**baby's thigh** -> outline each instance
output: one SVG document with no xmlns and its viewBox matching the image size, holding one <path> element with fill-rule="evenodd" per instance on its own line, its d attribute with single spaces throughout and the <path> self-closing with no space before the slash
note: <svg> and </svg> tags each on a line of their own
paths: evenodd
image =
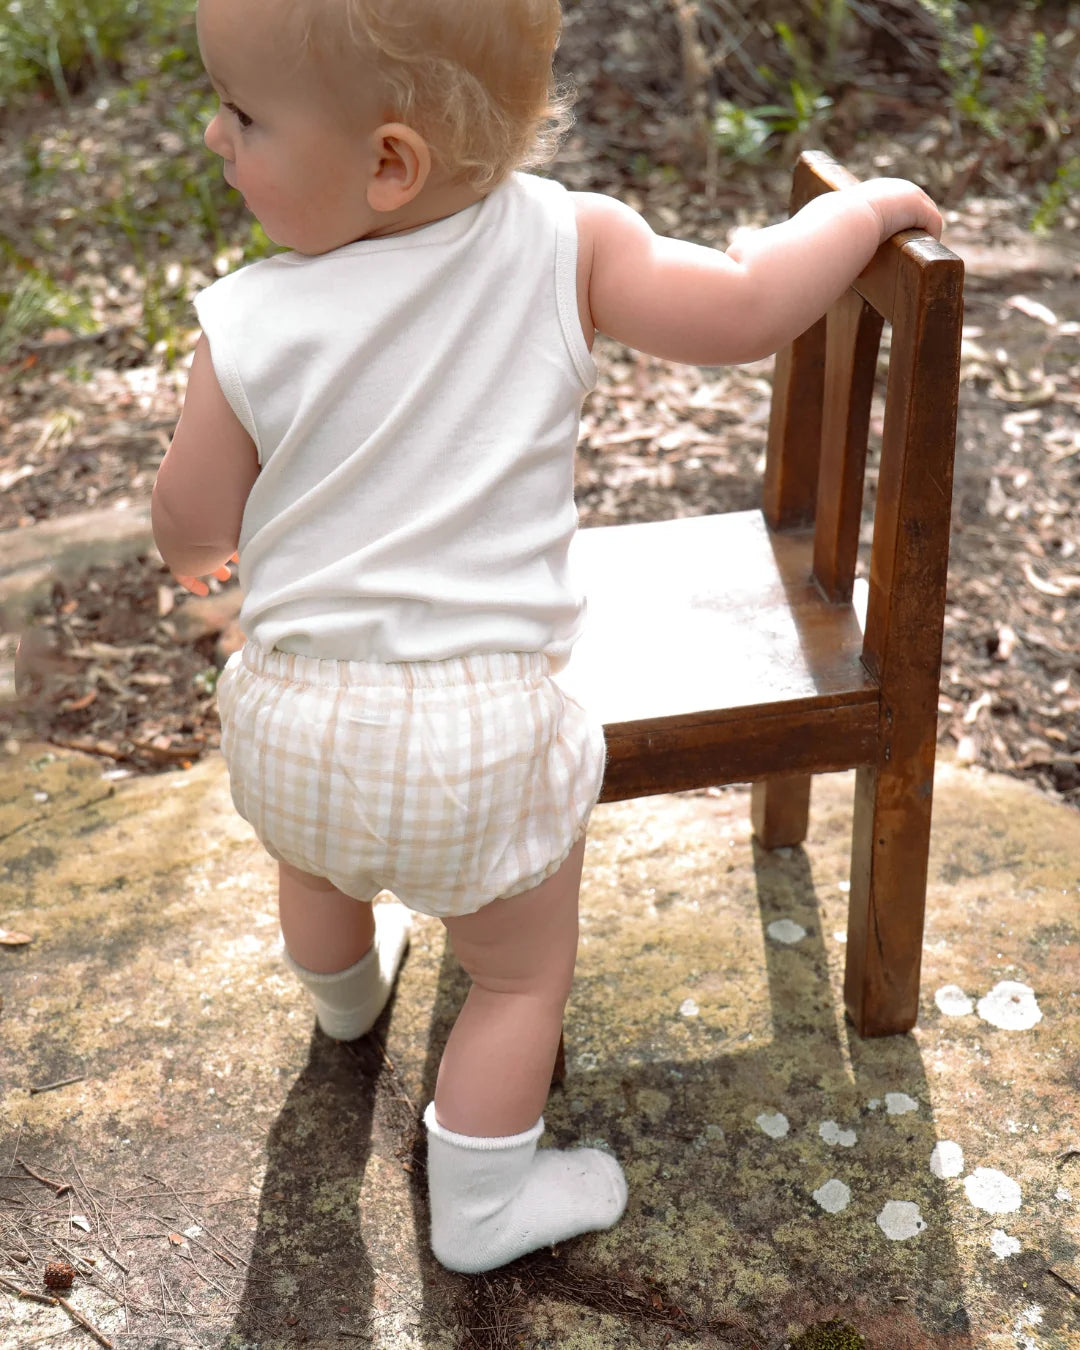
<svg viewBox="0 0 1080 1350">
<path fill-rule="evenodd" d="M 492 902 L 471 914 L 443 919 L 456 956 L 475 983 L 493 992 L 561 994 L 564 999 L 572 982 L 578 939 L 578 904 L 585 840 L 582 835 L 558 870 L 530 890 Z"/>
</svg>

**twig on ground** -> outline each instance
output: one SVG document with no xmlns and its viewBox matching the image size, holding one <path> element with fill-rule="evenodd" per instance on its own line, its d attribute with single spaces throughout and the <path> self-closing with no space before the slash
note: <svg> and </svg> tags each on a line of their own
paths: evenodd
<svg viewBox="0 0 1080 1350">
<path fill-rule="evenodd" d="M 82 753 L 100 755 L 120 763 L 126 762 L 132 759 L 132 755 L 112 745 L 99 741 L 89 741 L 69 739 L 58 736 L 50 736 L 50 742 L 58 747 L 74 750 Z"/>
<path fill-rule="evenodd" d="M 66 1310 L 69 1316 L 95 1340 L 107 1350 L 115 1350 L 113 1343 L 92 1323 L 73 1307 L 67 1299 L 57 1294 L 54 1301 Z"/>
<path fill-rule="evenodd" d="M 142 1174 L 163 1188 L 201 1229 L 203 1234 L 212 1239 L 222 1249 L 231 1248 L 232 1253 L 231 1257 L 226 1250 L 216 1251 L 203 1244 L 199 1244 L 235 1270 L 237 1261 L 246 1268 L 251 1264 L 236 1249 L 236 1244 L 217 1235 L 208 1228 L 202 1218 L 194 1213 L 180 1195 L 171 1185 L 151 1174 L 146 1173 Z M 165 1222 L 155 1215 L 151 1215 L 160 1222 Z M 190 1192 L 196 1194 L 202 1192 Z"/>
<path fill-rule="evenodd" d="M 0 1275 L 0 1286 L 19 1297 L 42 1304 L 50 1306 L 56 1306 L 57 1301 L 55 1297 L 42 1295 L 30 1290 L 24 1289 Z"/>
<path fill-rule="evenodd" d="M 18 1152 L 24 1127 L 20 1122 L 19 1132 L 17 1137 L 12 1159 L 7 1171 L 10 1173 L 18 1157 Z"/>
<path fill-rule="evenodd" d="M 389 1072 L 394 1090 L 406 1104 L 415 1117 L 419 1120 L 419 1113 L 404 1087 L 396 1069 L 389 1057 L 384 1046 L 374 1034 L 370 1034 L 370 1039 L 379 1051 L 385 1066 Z"/>
<path fill-rule="evenodd" d="M 61 1306 L 72 1319 L 107 1350 L 115 1350 L 113 1343 L 65 1298 L 59 1295 L 46 1296 L 24 1288 L 0 1276 L 0 1286 L 21 1298 L 47 1306 Z"/>
<path fill-rule="evenodd" d="M 184 1326 L 199 1346 L 203 1346 L 203 1342 L 193 1327 L 191 1326 L 187 1317 L 181 1308 L 177 1299 L 162 1277 L 162 1289 L 168 1293 L 169 1299 L 181 1321 Z"/>
<path fill-rule="evenodd" d="M 29 1088 L 30 1095 L 34 1095 L 63 1087 L 79 1082 L 84 1081 L 85 1075 L 79 1075 L 38 1086 L 33 1086 Z"/>
<path fill-rule="evenodd" d="M 125 1274 L 130 1274 L 129 1268 L 117 1257 L 108 1251 L 106 1248 L 102 1247 L 101 1249 L 104 1255 Z"/>
<path fill-rule="evenodd" d="M 1075 1296 L 1080 1297 L 1080 1287 L 1079 1287 L 1052 1267 L 1047 1266 L 1047 1273 L 1063 1285 Z"/>
<path fill-rule="evenodd" d="M 19 1165 L 34 1179 L 51 1188 L 58 1197 L 73 1189 L 69 1183 L 56 1183 L 38 1173 L 21 1159 L 16 1159 Z"/>
</svg>

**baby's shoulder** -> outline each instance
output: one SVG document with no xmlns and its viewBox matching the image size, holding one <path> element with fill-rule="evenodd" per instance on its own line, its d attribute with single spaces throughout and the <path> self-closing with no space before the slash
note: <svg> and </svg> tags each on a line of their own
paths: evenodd
<svg viewBox="0 0 1080 1350">
<path fill-rule="evenodd" d="M 282 253 L 246 264 L 212 282 L 195 296 L 195 308 L 204 327 L 209 323 L 234 325 L 243 322 L 253 314 L 265 312 L 267 308 L 295 303 L 295 296 L 310 294 L 311 287 L 301 264 L 307 260 L 300 254 Z"/>
<path fill-rule="evenodd" d="M 286 266 L 290 271 L 295 260 L 301 256 L 291 253 L 281 253 L 247 263 L 226 273 L 207 285 L 200 294 L 239 292 L 265 284 L 282 273 Z"/>
<path fill-rule="evenodd" d="M 648 228 L 638 211 L 616 198 L 602 193 L 586 192 L 571 192 L 571 196 L 577 225 L 579 257 L 583 269 L 587 274 L 595 257 L 622 247 L 627 239 Z"/>
</svg>

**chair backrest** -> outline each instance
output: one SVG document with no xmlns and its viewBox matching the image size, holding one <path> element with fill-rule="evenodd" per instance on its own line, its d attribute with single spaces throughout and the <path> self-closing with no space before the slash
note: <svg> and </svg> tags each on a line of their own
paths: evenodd
<svg viewBox="0 0 1080 1350">
<path fill-rule="evenodd" d="M 963 306 L 963 262 L 924 232 L 908 231 L 889 241 L 826 317 L 777 356 L 762 507 L 773 530 L 814 527 L 814 576 L 825 597 L 838 603 L 851 599 L 856 565 L 872 394 L 883 322 L 891 323 L 891 346 L 873 538 L 863 660 L 880 679 L 894 658 L 896 642 L 926 646 L 925 620 L 944 605 Z M 805 152 L 796 167 L 791 202 L 792 213 L 817 195 L 856 183 L 855 176 L 820 152 Z"/>
</svg>

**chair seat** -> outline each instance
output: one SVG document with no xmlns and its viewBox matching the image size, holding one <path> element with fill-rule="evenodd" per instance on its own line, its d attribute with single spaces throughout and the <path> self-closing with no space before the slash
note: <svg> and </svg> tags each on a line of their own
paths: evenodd
<svg viewBox="0 0 1080 1350">
<path fill-rule="evenodd" d="M 609 757 L 602 801 L 812 770 L 819 772 L 873 762 L 877 747 L 878 687 L 861 661 L 862 628 L 854 605 L 827 603 L 811 577 L 813 531 L 773 533 L 757 510 L 579 531 L 573 544 L 572 565 L 588 597 L 587 625 L 560 680 L 569 692 L 597 710 L 606 727 Z"/>
</svg>

